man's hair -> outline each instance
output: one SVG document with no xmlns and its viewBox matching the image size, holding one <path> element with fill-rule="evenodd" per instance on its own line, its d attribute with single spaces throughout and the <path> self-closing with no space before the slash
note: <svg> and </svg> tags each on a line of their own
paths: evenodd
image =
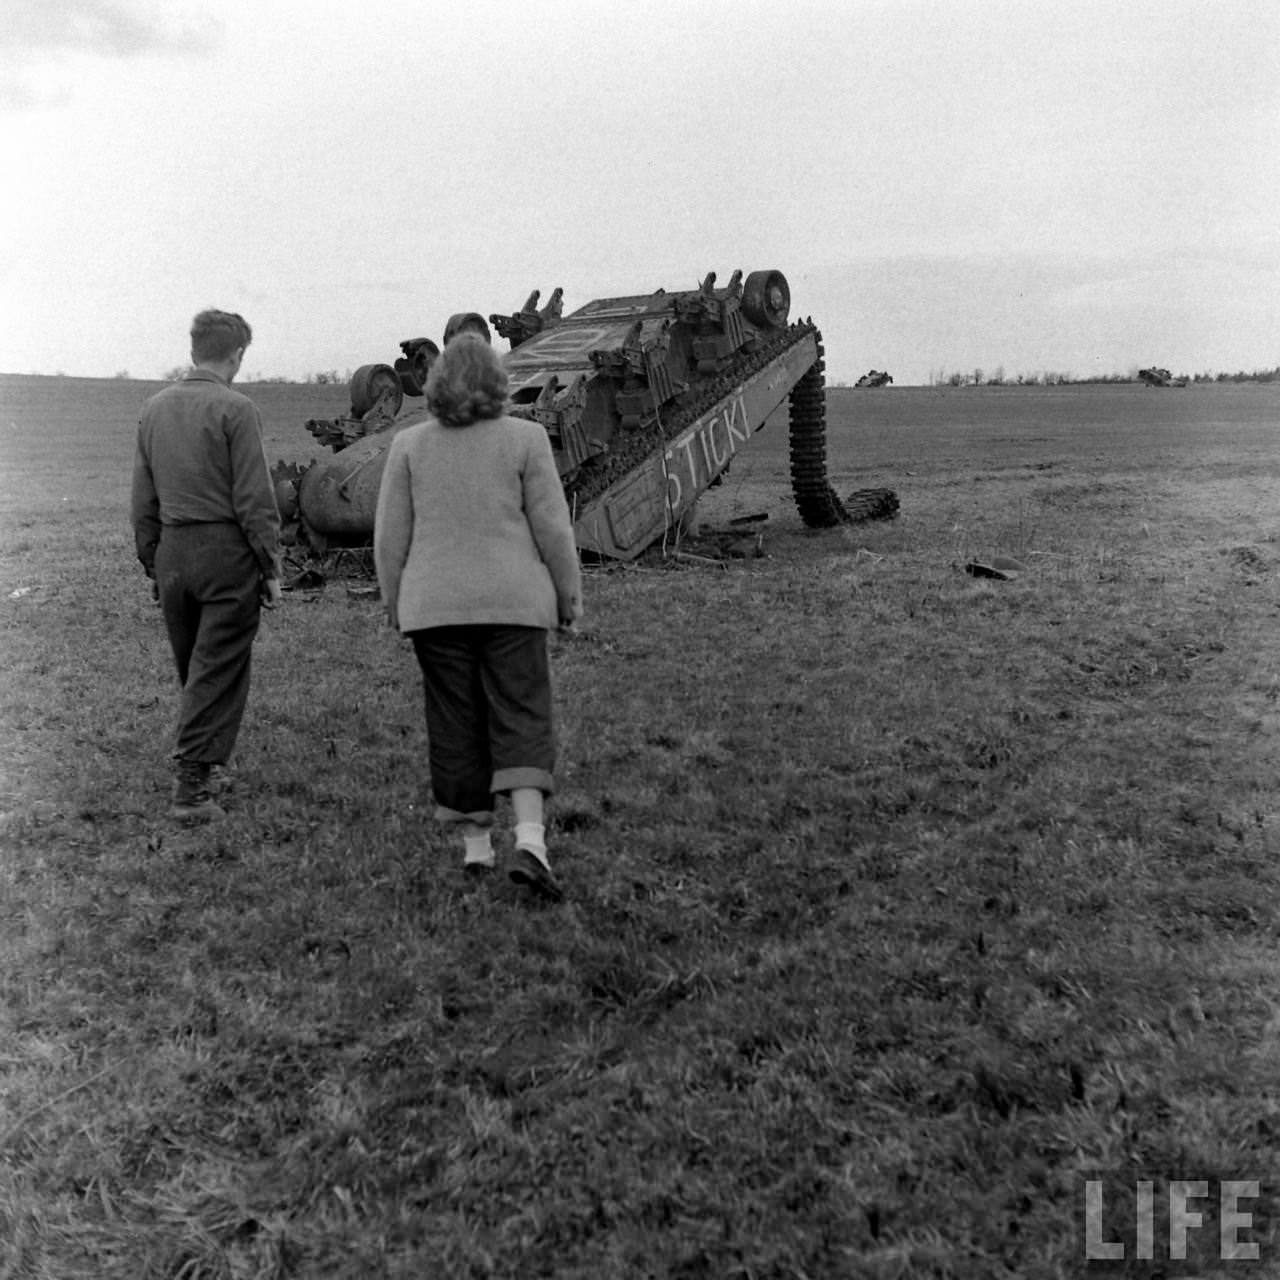
<svg viewBox="0 0 1280 1280">
<path fill-rule="evenodd" d="M 194 317 L 190 333 L 192 358 L 194 362 L 217 362 L 229 359 L 236 351 L 247 347 L 253 338 L 250 326 L 239 314 L 210 309 L 201 312 Z"/>
<path fill-rule="evenodd" d="M 425 399 L 428 408 L 443 425 L 465 427 L 478 419 L 490 419 L 502 416 L 507 406 L 508 377 L 496 351 L 477 333 L 463 331 L 450 341 L 432 365 L 425 388 Z"/>
</svg>

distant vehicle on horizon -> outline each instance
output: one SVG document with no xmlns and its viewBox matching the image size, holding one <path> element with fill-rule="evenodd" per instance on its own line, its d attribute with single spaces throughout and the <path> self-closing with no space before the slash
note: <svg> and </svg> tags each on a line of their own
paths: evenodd
<svg viewBox="0 0 1280 1280">
<path fill-rule="evenodd" d="M 1156 387 L 1187 387 L 1187 378 L 1179 378 L 1175 379 L 1168 369 L 1152 367 L 1139 370 L 1138 377 L 1146 385 Z"/>
<path fill-rule="evenodd" d="M 860 377 L 855 384 L 855 388 L 878 387 L 892 384 L 894 380 L 888 372 L 878 371 L 873 368 L 866 374 Z"/>
</svg>

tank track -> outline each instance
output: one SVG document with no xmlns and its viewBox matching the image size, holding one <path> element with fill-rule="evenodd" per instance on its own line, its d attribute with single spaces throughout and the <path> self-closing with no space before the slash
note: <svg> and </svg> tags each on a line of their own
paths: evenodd
<svg viewBox="0 0 1280 1280">
<path fill-rule="evenodd" d="M 899 508 L 899 501 L 894 491 L 886 488 L 871 488 L 854 491 L 842 502 L 826 479 L 825 368 L 824 349 L 819 336 L 818 358 L 790 392 L 790 471 L 794 498 L 803 523 L 810 528 L 830 528 L 838 525 L 895 517 Z"/>
<path fill-rule="evenodd" d="M 868 488 L 855 491 L 845 498 L 843 504 L 850 524 L 879 519 L 893 519 L 898 513 L 900 504 L 896 492 L 887 488 Z"/>
<path fill-rule="evenodd" d="M 786 350 L 811 335 L 816 339 L 818 358 L 790 392 L 790 470 L 794 500 L 804 525 L 814 529 L 896 516 L 900 504 L 894 491 L 884 488 L 856 490 L 842 502 L 828 482 L 826 471 L 825 373 L 824 349 L 820 332 L 811 320 L 793 323 L 775 337 L 742 356 L 708 382 L 700 383 L 694 398 L 668 406 L 671 412 L 660 414 L 639 427 L 624 430 L 607 453 L 588 462 L 565 482 L 566 496 L 575 515 L 645 460 Z"/>
<path fill-rule="evenodd" d="M 791 391 L 789 408 L 790 430 L 790 472 L 794 499 L 803 523 L 809 528 L 825 528 L 848 522 L 850 516 L 827 480 L 826 468 L 825 377 L 824 346 L 818 341 L 818 358 Z"/>
<path fill-rule="evenodd" d="M 698 384 L 696 396 L 686 402 L 678 401 L 668 406 L 669 412 L 663 413 L 639 427 L 625 430 L 606 454 L 587 463 L 565 483 L 565 489 L 571 508 L 578 511 L 601 495 L 607 488 L 655 453 L 660 443 L 664 445 L 778 356 L 810 335 L 816 337 L 821 354 L 821 335 L 811 320 L 794 323 L 748 353 L 743 354 L 712 379 Z M 826 430 L 821 405 L 822 390 L 820 378 L 818 428 L 820 438 Z"/>
</svg>

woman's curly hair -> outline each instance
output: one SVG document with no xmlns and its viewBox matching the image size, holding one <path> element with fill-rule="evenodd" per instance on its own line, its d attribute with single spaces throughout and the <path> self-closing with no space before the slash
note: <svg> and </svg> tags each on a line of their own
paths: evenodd
<svg viewBox="0 0 1280 1280">
<path fill-rule="evenodd" d="M 425 387 L 425 398 L 428 409 L 444 425 L 462 427 L 479 420 L 502 417 L 507 407 L 508 378 L 497 353 L 479 334 L 464 331 L 447 343 L 442 353 L 432 364 Z"/>
</svg>

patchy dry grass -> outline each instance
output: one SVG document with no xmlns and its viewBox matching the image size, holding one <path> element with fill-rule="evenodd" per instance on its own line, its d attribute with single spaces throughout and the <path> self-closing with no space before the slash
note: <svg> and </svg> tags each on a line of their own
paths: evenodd
<svg viewBox="0 0 1280 1280">
<path fill-rule="evenodd" d="M 552 839 L 570 895 L 563 907 L 530 907 L 503 883 L 472 890 L 426 816 L 424 742 L 412 656 L 351 579 L 294 599 L 264 626 L 234 808 L 220 828 L 182 833 L 163 820 L 173 684 L 160 626 L 132 560 L 124 504 L 136 387 L 55 385 L 65 402 L 15 406 L 31 387 L 0 379 L 4 456 L 0 574 L 0 1275 L 44 1278 L 305 1276 L 1052 1277 L 1083 1272 L 1083 1179 L 1106 1180 L 1108 1239 L 1128 1239 L 1127 1275 L 1205 1275 L 1219 1265 L 1216 1230 L 1191 1230 L 1186 1261 L 1162 1259 L 1167 1203 L 1158 1200 L 1155 1261 L 1134 1260 L 1131 1201 L 1137 1179 L 1260 1180 L 1252 1229 L 1265 1274 L 1280 1255 L 1276 1163 L 1278 1046 L 1275 622 L 1280 553 L 1270 518 L 1278 397 L 1267 389 L 833 393 L 831 462 L 840 486 L 893 484 L 904 508 L 895 524 L 807 534 L 788 507 L 783 432 L 772 426 L 703 505 L 708 520 L 767 510 L 766 558 L 719 568 L 677 559 L 589 573 L 584 634 L 555 644 L 564 757 Z M 267 417 L 273 446 L 331 408 L 280 387 Z M 967 578 L 964 560 L 1000 552 L 1029 565 L 1013 583 Z"/>
</svg>

